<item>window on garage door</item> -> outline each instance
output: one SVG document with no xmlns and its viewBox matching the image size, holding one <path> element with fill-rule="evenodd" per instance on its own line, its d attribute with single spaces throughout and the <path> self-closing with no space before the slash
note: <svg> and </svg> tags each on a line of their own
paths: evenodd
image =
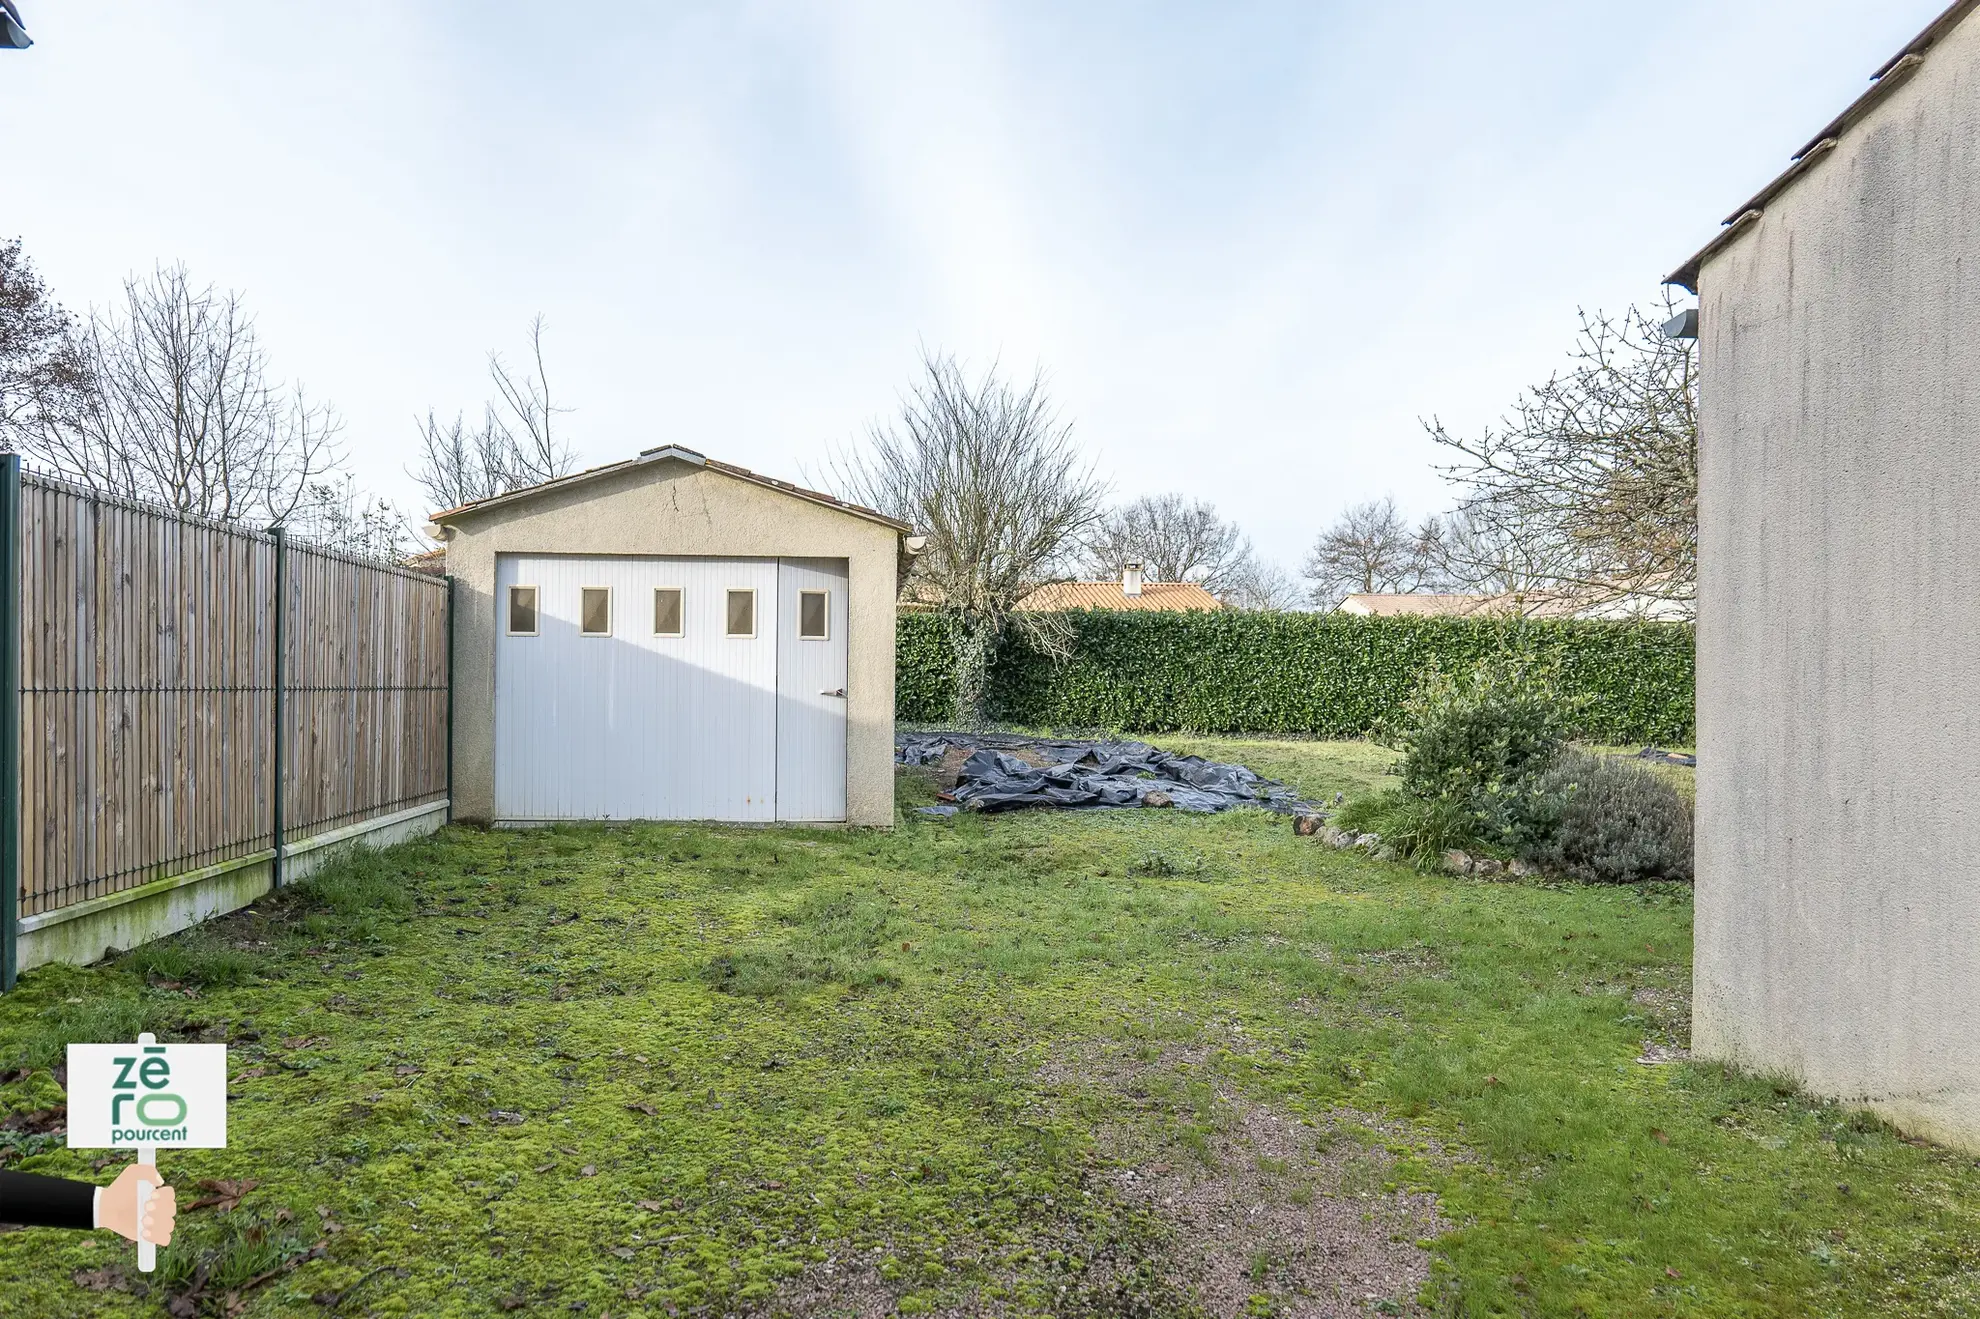
<svg viewBox="0 0 1980 1319">
<path fill-rule="evenodd" d="M 683 587 L 661 587 L 654 590 L 654 632 L 656 636 L 679 637 L 684 635 Z"/>
<path fill-rule="evenodd" d="M 798 594 L 798 635 L 800 639 L 829 640 L 829 592 L 825 590 L 801 590 Z"/>
<path fill-rule="evenodd" d="M 582 587 L 581 592 L 581 633 L 587 636 L 609 636 L 611 632 L 611 602 L 610 589 L 605 587 Z"/>
<path fill-rule="evenodd" d="M 756 636 L 756 591 L 752 588 L 732 588 L 727 591 L 726 632 L 729 637 L 749 638 Z"/>
<path fill-rule="evenodd" d="M 537 610 L 537 587 L 516 585 L 509 588 L 508 634 L 515 636 L 534 636 L 538 633 Z"/>
</svg>

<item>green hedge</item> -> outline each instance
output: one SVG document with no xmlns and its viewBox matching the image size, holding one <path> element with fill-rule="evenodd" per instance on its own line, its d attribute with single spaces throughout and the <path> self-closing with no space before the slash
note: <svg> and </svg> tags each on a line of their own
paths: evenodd
<svg viewBox="0 0 1980 1319">
<path fill-rule="evenodd" d="M 1290 733 L 1330 737 L 1362 736 L 1396 713 L 1426 673 L 1437 667 L 1461 673 L 1486 655 L 1513 647 L 1553 664 L 1569 694 L 1588 696 L 1585 736 L 1610 744 L 1693 742 L 1693 641 L 1690 627 L 1678 624 L 1363 617 L 1304 613 L 1177 613 L 1093 611 L 1071 614 L 1077 636 L 1071 660 L 1058 665 L 1013 639 L 997 655 L 991 678 L 991 715 L 1006 722 L 1041 726 L 1211 733 Z M 897 631 L 897 715 L 907 721 L 940 722 L 949 716 L 953 647 L 945 620 L 935 614 L 903 614 Z"/>
</svg>

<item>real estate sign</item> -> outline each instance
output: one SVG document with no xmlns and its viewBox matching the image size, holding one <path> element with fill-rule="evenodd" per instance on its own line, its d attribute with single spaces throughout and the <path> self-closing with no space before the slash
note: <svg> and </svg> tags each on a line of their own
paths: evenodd
<svg viewBox="0 0 1980 1319">
<path fill-rule="evenodd" d="M 133 1044 L 70 1044 L 67 1049 L 68 1147 L 134 1149 L 140 1164 L 153 1165 L 159 1148 L 223 1148 L 226 1143 L 226 1045 L 160 1044 L 147 1032 Z M 141 1239 L 138 1246 L 139 1269 L 145 1273 L 155 1269 L 155 1246 Z M 137 1185 L 137 1217 L 141 1224 L 153 1187 L 141 1179 Z"/>
<path fill-rule="evenodd" d="M 68 1147 L 73 1148 L 223 1148 L 226 1143 L 226 1045 L 157 1044 L 148 1033 L 135 1044 L 73 1044 L 68 1047 Z"/>
</svg>

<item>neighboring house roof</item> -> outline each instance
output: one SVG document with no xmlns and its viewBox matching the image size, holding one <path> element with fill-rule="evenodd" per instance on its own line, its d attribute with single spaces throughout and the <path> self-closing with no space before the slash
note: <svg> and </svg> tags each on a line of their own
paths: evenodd
<svg viewBox="0 0 1980 1319">
<path fill-rule="evenodd" d="M 1942 41 L 1980 5 L 1980 0 L 1958 0 L 1939 16 L 1920 35 L 1873 74 L 1873 85 L 1794 156 L 1792 166 L 1725 220 L 1721 233 L 1664 281 L 1679 286 L 1695 294 L 1703 265 L 1749 230 L 1753 222 L 1759 219 L 1765 207 L 1832 151 L 1842 134 L 1866 116 L 1875 105 L 1914 74 L 1930 49 Z"/>
<path fill-rule="evenodd" d="M 1465 616 L 1480 613 L 1508 612 L 1503 604 L 1494 605 L 1495 597 L 1476 594 L 1399 593 L 1395 594 L 1360 593 L 1346 596 L 1335 611 L 1362 616 L 1386 617 L 1407 616 Z"/>
<path fill-rule="evenodd" d="M 904 534 L 912 533 L 912 526 L 865 507 L 709 458 L 698 452 L 681 446 L 669 445 L 644 451 L 638 457 L 581 471 L 572 475 L 435 513 L 430 520 L 436 523 L 530 499 L 555 490 L 561 490 L 654 461 L 672 458 L 891 527 Z"/>
<path fill-rule="evenodd" d="M 1687 617 L 1681 604 L 1646 595 L 1626 595 L 1590 603 L 1563 596 L 1500 594 L 1413 594 L 1357 594 L 1346 597 L 1336 608 L 1337 612 L 1371 617 L 1487 617 L 1566 618 L 1669 621 Z"/>
<path fill-rule="evenodd" d="M 446 546 L 442 546 L 410 555 L 403 562 L 403 566 L 412 570 L 434 576 L 446 576 Z"/>
<path fill-rule="evenodd" d="M 1018 607 L 1022 610 L 1040 612 L 1086 609 L 1119 610 L 1147 610 L 1176 612 L 1221 610 L 1224 606 L 1213 594 L 1197 583 L 1143 583 L 1139 596 L 1127 596 L 1120 580 L 1056 582 L 1039 588 L 1023 598 Z"/>
</svg>

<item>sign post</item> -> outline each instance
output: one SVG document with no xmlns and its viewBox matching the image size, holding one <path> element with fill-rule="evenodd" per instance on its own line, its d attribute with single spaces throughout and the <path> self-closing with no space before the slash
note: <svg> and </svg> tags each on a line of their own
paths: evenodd
<svg viewBox="0 0 1980 1319">
<path fill-rule="evenodd" d="M 159 1148 L 224 1148 L 226 1143 L 226 1045 L 160 1044 L 147 1032 L 134 1044 L 72 1044 L 68 1046 L 69 1148 L 135 1149 L 138 1163 L 153 1166 Z M 137 1187 L 139 1270 L 150 1273 L 155 1267 L 155 1245 L 142 1239 L 143 1216 L 154 1187 L 140 1180 Z"/>
</svg>

